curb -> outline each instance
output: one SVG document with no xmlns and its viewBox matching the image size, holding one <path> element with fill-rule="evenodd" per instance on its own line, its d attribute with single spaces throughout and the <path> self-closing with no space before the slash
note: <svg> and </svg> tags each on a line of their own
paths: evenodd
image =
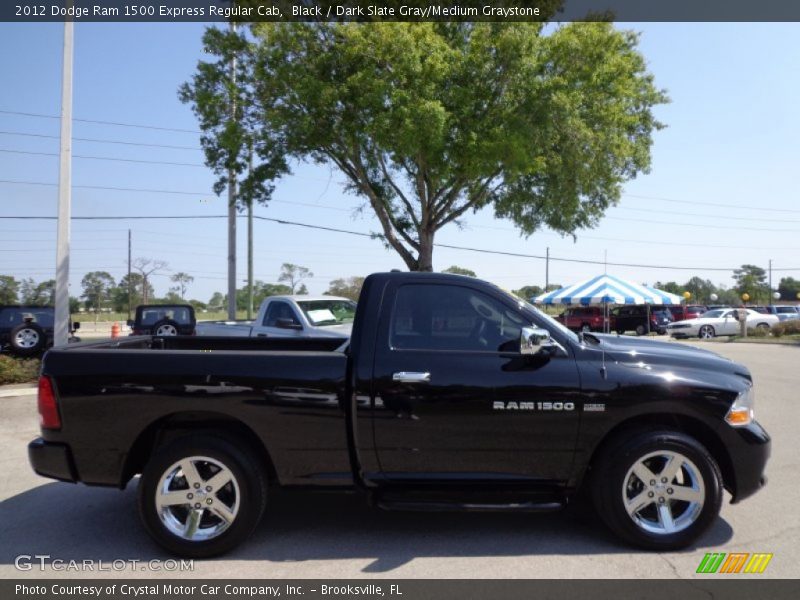
<svg viewBox="0 0 800 600">
<path fill-rule="evenodd" d="M 27 396 L 32 395 L 36 395 L 38 391 L 38 386 L 33 384 L 15 384 L 13 385 L 8 385 L 0 386 L 0 398 L 7 397 Z"/>
</svg>

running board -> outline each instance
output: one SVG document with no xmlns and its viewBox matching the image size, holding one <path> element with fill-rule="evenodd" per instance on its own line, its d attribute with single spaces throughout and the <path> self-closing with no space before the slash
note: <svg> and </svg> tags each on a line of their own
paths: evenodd
<svg viewBox="0 0 800 600">
<path fill-rule="evenodd" d="M 565 502 L 529 502 L 507 503 L 467 503 L 445 502 L 403 501 L 378 501 L 377 506 L 383 510 L 400 511 L 441 512 L 459 511 L 464 512 L 552 512 L 560 510 L 565 506 Z"/>
</svg>

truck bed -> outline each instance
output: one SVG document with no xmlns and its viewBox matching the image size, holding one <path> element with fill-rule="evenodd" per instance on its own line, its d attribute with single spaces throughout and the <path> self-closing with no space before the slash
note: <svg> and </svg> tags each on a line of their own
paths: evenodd
<svg viewBox="0 0 800 600">
<path fill-rule="evenodd" d="M 342 340 L 307 338 L 289 339 L 175 336 L 160 338 L 140 336 L 81 343 L 51 350 L 43 358 L 43 373 L 52 378 L 60 396 L 62 431 L 44 431 L 46 441 L 65 442 L 62 432 L 69 432 L 72 461 L 78 480 L 92 484 L 121 486 L 140 469 L 136 455 L 141 444 L 151 443 L 147 431 L 161 430 L 165 421 L 180 427 L 183 422 L 245 423 L 252 438 L 262 444 L 274 461 L 275 475 L 283 485 L 352 485 L 348 451 L 343 400 L 348 355 L 335 349 L 342 347 Z"/>
</svg>

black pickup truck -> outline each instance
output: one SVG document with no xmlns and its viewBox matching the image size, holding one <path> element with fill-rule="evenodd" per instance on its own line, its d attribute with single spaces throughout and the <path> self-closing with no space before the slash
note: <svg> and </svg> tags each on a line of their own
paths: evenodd
<svg viewBox="0 0 800 600">
<path fill-rule="evenodd" d="M 38 399 L 43 435 L 29 444 L 29 459 L 37 474 L 66 481 L 122 488 L 140 473 L 138 503 L 144 526 L 156 541 L 173 553 L 200 558 L 225 552 L 249 537 L 261 518 L 270 489 L 279 486 L 361 491 L 372 504 L 386 509 L 547 511 L 561 508 L 584 491 L 592 498 L 598 515 L 621 539 L 645 549 L 666 550 L 688 546 L 718 517 L 725 487 L 737 503 L 763 486 L 771 439 L 753 417 L 753 383 L 748 368 L 711 353 L 680 344 L 594 334 L 575 334 L 530 305 L 492 285 L 470 277 L 424 273 L 382 273 L 366 278 L 350 340 L 139 336 L 52 349 L 44 357 Z"/>
</svg>

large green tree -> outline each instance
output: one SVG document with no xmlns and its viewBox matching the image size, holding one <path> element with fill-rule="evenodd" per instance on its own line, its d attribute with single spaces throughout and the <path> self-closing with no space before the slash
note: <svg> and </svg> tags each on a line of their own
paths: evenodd
<svg viewBox="0 0 800 600">
<path fill-rule="evenodd" d="M 778 288 L 782 300 L 795 300 L 800 299 L 800 280 L 797 280 L 791 277 L 783 277 L 780 281 Z"/>
<path fill-rule="evenodd" d="M 81 282 L 83 292 L 82 297 L 86 302 L 86 308 L 97 312 L 110 300 L 111 294 L 115 284 L 113 277 L 107 272 L 103 271 L 95 271 L 85 274 Z"/>
<path fill-rule="evenodd" d="M 767 280 L 767 273 L 765 269 L 756 265 L 746 264 L 735 270 L 734 271 L 733 278 L 736 283 L 735 288 L 739 295 L 746 293 L 750 296 L 751 301 L 757 302 L 761 299 L 765 299 L 769 302 L 768 296 L 770 292 Z"/>
<path fill-rule="evenodd" d="M 339 278 L 331 281 L 325 295 L 345 297 L 355 301 L 357 301 L 366 278 L 357 276 L 346 278 Z"/>
<path fill-rule="evenodd" d="M 652 114 L 652 107 L 667 100 L 647 70 L 634 33 L 617 30 L 609 23 L 580 23 L 546 28 L 542 23 L 379 23 L 293 24 L 261 23 L 251 26 L 255 41 L 247 44 L 242 36 L 214 34 L 215 46 L 206 46 L 220 61 L 200 64 L 197 76 L 182 90 L 182 99 L 193 103 L 204 131 L 204 145 L 219 146 L 229 133 L 202 120 L 206 105 L 217 106 L 222 94 L 206 92 L 212 84 L 219 89 L 223 62 L 235 48 L 241 65 L 249 118 L 259 121 L 257 129 L 285 156 L 333 165 L 346 177 L 347 189 L 363 199 L 379 219 L 381 238 L 400 255 L 410 270 L 432 270 L 435 233 L 471 212 L 491 205 L 497 216 L 512 219 L 526 236 L 543 226 L 566 235 L 597 224 L 606 209 L 618 201 L 623 183 L 649 167 L 653 131 L 661 126 Z"/>
<path fill-rule="evenodd" d="M 15 304 L 18 302 L 19 282 L 12 276 L 4 275 L 0 275 L 0 304 Z"/>
<path fill-rule="evenodd" d="M 307 289 L 303 281 L 315 275 L 306 267 L 290 263 L 284 263 L 281 268 L 281 272 L 278 278 L 279 282 L 284 283 L 291 289 L 290 294 L 307 294 Z"/>
<path fill-rule="evenodd" d="M 55 301 L 55 280 L 48 280 L 38 283 L 32 278 L 22 279 L 20 286 L 20 302 L 23 304 L 44 306 L 45 305 L 54 305 Z"/>
</svg>

